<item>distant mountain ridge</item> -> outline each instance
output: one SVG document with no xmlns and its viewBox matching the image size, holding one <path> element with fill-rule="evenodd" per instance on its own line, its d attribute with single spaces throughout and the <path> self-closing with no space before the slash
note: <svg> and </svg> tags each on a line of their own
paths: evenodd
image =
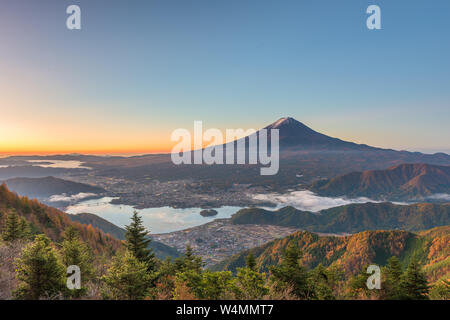
<svg viewBox="0 0 450 320">
<path fill-rule="evenodd" d="M 311 185 L 309 189 L 323 196 L 341 196 L 356 197 L 363 196 L 376 199 L 395 200 L 406 200 L 423 199 L 438 193 L 450 194 L 450 166 L 441 166 L 419 163 L 421 164 L 403 164 L 391 167 L 385 170 L 372 170 L 360 172 L 354 172 L 330 179 L 318 181 Z"/>
<path fill-rule="evenodd" d="M 386 265 L 388 259 L 392 256 L 397 256 L 405 267 L 415 254 L 424 265 L 424 270 L 432 283 L 442 277 L 448 279 L 450 273 L 450 226 L 445 226 L 415 233 L 394 230 L 367 231 L 344 237 L 328 236 L 321 236 L 308 232 L 297 232 L 287 237 L 270 242 L 262 246 L 247 250 L 231 257 L 212 267 L 213 270 L 228 270 L 236 272 L 236 268 L 245 266 L 245 258 L 251 252 L 256 258 L 257 266 L 264 271 L 268 270 L 269 266 L 278 264 L 282 258 L 283 252 L 291 243 L 296 244 L 303 254 L 302 262 L 309 268 L 314 268 L 320 263 L 325 266 L 338 266 L 347 274 L 354 274 L 360 272 L 364 266 L 369 264 Z"/>
<path fill-rule="evenodd" d="M 59 195 L 64 194 L 69 195 L 73 195 L 81 193 L 88 193 L 101 194 L 106 192 L 105 190 L 99 187 L 85 184 L 48 176 L 49 177 L 37 178 L 14 178 L 6 180 L 4 182 L 10 190 L 15 192 L 22 196 L 26 196 L 32 198 L 47 198 L 53 195 Z"/>
<path fill-rule="evenodd" d="M 291 207 L 287 207 L 274 211 L 255 208 L 241 209 L 231 217 L 233 223 L 238 224 L 268 224 L 289 227 L 294 227 L 312 232 L 335 233 L 353 233 L 368 230 L 387 230 L 398 229 L 412 231 L 427 229 L 450 224 L 450 203 L 446 204 L 440 204 L 424 203 L 408 205 L 397 205 L 390 203 L 368 203 L 359 204 L 351 204 L 323 210 L 318 213 L 303 211 Z"/>
</svg>

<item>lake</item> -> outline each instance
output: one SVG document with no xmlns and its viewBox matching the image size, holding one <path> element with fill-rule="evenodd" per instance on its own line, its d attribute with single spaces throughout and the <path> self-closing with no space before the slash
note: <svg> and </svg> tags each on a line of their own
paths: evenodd
<svg viewBox="0 0 450 320">
<path fill-rule="evenodd" d="M 183 209 L 167 207 L 155 208 L 150 208 L 137 210 L 141 216 L 145 227 L 152 233 L 166 233 L 181 230 L 188 228 L 193 227 L 221 218 L 230 218 L 230 216 L 242 208 L 226 206 L 225 207 L 217 208 L 218 214 L 212 217 L 204 217 L 200 215 L 201 208 L 193 208 Z M 85 213 L 91 213 L 99 216 L 120 227 L 130 224 L 130 218 L 136 209 L 129 205 L 110 204 L 114 198 L 110 197 L 105 197 L 100 199 L 93 199 L 80 202 L 67 208 L 66 212 L 70 214 Z"/>
<path fill-rule="evenodd" d="M 201 225 L 219 218 L 229 218 L 243 207 L 224 206 L 216 209 L 218 214 L 211 217 L 204 217 L 200 215 L 201 208 L 191 208 L 183 209 L 168 207 L 141 209 L 137 211 L 141 214 L 145 226 L 153 233 L 164 233 L 176 231 Z M 367 198 L 362 197 L 353 199 L 342 197 L 325 197 L 319 196 L 306 190 L 280 194 L 271 193 L 254 195 L 254 199 L 268 201 L 278 204 L 275 208 L 263 208 L 269 210 L 275 210 L 287 206 L 292 206 L 300 210 L 316 212 L 326 209 L 353 203 L 378 202 Z M 82 201 L 67 208 L 66 212 L 71 214 L 82 213 L 91 213 L 99 216 L 118 226 L 123 227 L 130 223 L 130 218 L 136 209 L 132 206 L 126 205 L 110 204 L 114 197 L 106 197 L 99 199 L 94 199 Z"/>
</svg>

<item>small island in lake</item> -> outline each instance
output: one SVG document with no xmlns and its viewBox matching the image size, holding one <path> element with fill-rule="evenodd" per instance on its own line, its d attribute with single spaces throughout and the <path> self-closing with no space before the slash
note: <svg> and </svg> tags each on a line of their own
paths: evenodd
<svg viewBox="0 0 450 320">
<path fill-rule="evenodd" d="M 212 209 L 205 209 L 200 212 L 200 216 L 201 215 L 204 217 L 209 217 L 217 215 L 219 213 L 216 210 Z"/>
</svg>

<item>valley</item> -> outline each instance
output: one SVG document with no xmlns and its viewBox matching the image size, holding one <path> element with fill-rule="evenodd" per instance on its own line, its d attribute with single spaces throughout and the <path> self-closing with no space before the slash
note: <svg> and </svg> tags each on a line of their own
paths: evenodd
<svg viewBox="0 0 450 320">
<path fill-rule="evenodd" d="M 187 245 L 191 246 L 195 254 L 202 258 L 205 263 L 205 267 L 208 267 L 243 250 L 259 246 L 275 239 L 284 237 L 296 231 L 296 228 L 270 225 L 258 225 L 254 224 L 242 225 L 233 225 L 230 219 L 217 219 L 213 221 L 196 227 L 174 232 L 162 234 L 152 234 L 152 238 L 174 248 L 183 253 Z"/>
</svg>

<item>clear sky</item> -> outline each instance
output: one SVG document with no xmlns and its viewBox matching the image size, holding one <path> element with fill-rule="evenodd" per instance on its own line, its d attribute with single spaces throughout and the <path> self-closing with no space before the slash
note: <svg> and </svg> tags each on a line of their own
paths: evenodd
<svg viewBox="0 0 450 320">
<path fill-rule="evenodd" d="M 322 133 L 360 143 L 399 149 L 450 152 L 450 0 L 341 0 L 270 0 L 1 0 L 0 8 L 0 153 L 13 152 L 153 152 L 171 150 L 170 133 L 177 128 L 193 129 L 193 120 L 203 120 L 205 127 L 230 128 L 260 128 L 284 116 L 291 116 Z M 82 31 L 69 31 L 66 27 L 66 8 L 72 4 L 80 5 L 82 12 Z M 382 14 L 382 30 L 371 31 L 366 28 L 366 8 L 371 4 L 380 5 Z"/>
</svg>

